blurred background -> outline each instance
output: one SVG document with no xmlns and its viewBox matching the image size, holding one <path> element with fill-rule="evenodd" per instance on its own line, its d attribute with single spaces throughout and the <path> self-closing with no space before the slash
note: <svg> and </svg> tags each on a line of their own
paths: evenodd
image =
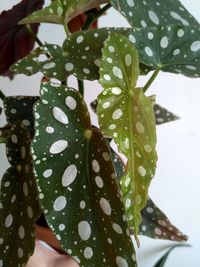
<svg viewBox="0 0 200 267">
<path fill-rule="evenodd" d="M 157 127 L 157 148 L 159 160 L 156 175 L 151 184 L 149 194 L 153 200 L 168 216 L 173 223 L 189 237 L 188 243 L 193 246 L 190 248 L 178 248 L 172 252 L 165 266 L 166 267 L 200 267 L 200 164 L 200 79 L 191 79 L 183 76 L 164 73 L 161 72 L 156 80 L 148 91 L 148 95 L 156 94 L 157 103 L 180 116 L 181 120 L 165 124 Z M 41 73 L 30 77 L 22 75 L 17 75 L 12 82 L 7 78 L 0 77 L 0 87 L 6 95 L 38 95 Z M 152 267 L 156 260 L 165 252 L 166 247 L 174 242 L 153 240 L 148 238 L 140 237 L 141 245 L 137 252 L 139 267 Z M 44 24 L 40 26 L 39 37 L 43 42 L 55 43 L 61 45 L 65 37 L 62 26 Z M 99 20 L 99 27 L 116 26 L 120 27 L 129 26 L 123 17 L 113 9 L 110 9 L 104 17 Z M 96 82 L 85 82 L 86 89 L 85 94 L 88 105 L 101 91 L 101 86 Z M 200 4 L 199 0 L 181 0 L 185 7 L 200 21 Z M 0 176 L 1 178 L 8 165 L 5 155 L 5 149 L 4 145 L 0 145 Z M 11 8 L 13 4 L 19 3 L 19 0 L 0 0 L 0 11 Z M 138 85 L 143 86 L 149 77 L 143 77 L 139 79 Z M 93 123 L 97 126 L 97 120 L 95 115 L 90 109 Z M 76 81 L 72 76 L 69 81 L 72 86 L 76 87 Z M 5 120 L 3 115 L 0 120 L 0 126 L 4 126 Z M 47 5 L 50 1 L 45 1 Z"/>
</svg>

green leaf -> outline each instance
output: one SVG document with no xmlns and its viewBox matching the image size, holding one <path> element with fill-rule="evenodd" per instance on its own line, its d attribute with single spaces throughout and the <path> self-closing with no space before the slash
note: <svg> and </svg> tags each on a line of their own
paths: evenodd
<svg viewBox="0 0 200 267">
<path fill-rule="evenodd" d="M 11 133 L 10 128 L 7 124 L 6 126 L 5 126 L 2 128 L 0 128 L 0 145 L 2 143 L 6 143 L 8 139 L 9 138 Z"/>
<path fill-rule="evenodd" d="M 34 169 L 40 193 L 40 199 L 44 212 L 45 216 L 50 227 L 54 232 L 64 250 L 72 256 L 82 266 L 116 267 L 124 264 L 124 266 L 136 266 L 133 245 L 127 230 L 126 218 L 124 215 L 124 208 L 120 198 L 120 191 L 117 182 L 108 146 L 100 131 L 96 128 L 92 128 L 86 105 L 79 93 L 74 89 L 67 88 L 44 83 L 41 89 L 41 98 L 35 106 L 36 128 L 36 135 L 32 144 L 32 151 L 34 159 Z"/>
<path fill-rule="evenodd" d="M 167 259 L 172 250 L 179 247 L 191 247 L 191 246 L 187 244 L 185 245 L 181 244 L 177 244 L 173 246 L 158 260 L 158 262 L 153 266 L 156 267 L 164 267 Z"/>
<path fill-rule="evenodd" d="M 139 234 L 158 239 L 163 239 L 175 241 L 185 241 L 189 238 L 188 237 L 182 233 L 171 223 L 167 217 L 153 202 L 149 197 L 147 203 L 146 207 L 142 210 L 142 222 L 140 226 L 140 230 Z"/>
<path fill-rule="evenodd" d="M 154 111 L 156 119 L 156 124 L 158 125 L 173 121 L 180 119 L 180 117 L 179 117 L 166 109 L 157 104 L 155 104 L 154 107 Z"/>
<path fill-rule="evenodd" d="M 14 72 L 17 73 L 22 73 L 28 76 L 32 75 L 38 72 L 42 72 L 45 76 L 51 78 L 55 78 L 62 81 L 66 79 L 69 75 L 73 73 L 73 68 L 69 69 L 64 66 L 68 64 L 66 55 L 60 46 L 51 44 L 46 44 L 45 46 L 38 48 L 31 53 L 26 57 L 20 60 L 16 63 L 12 65 L 10 69 Z"/>
<path fill-rule="evenodd" d="M 141 28 L 130 30 L 128 34 L 130 41 L 137 47 L 139 54 L 140 61 L 147 65 L 152 67 L 166 72 L 170 72 L 184 75 L 190 77 L 200 77 L 200 42 L 199 37 L 200 31 L 200 27 L 196 26 L 166 26 L 160 27 L 149 27 L 145 29 Z"/>
<path fill-rule="evenodd" d="M 67 25 L 69 21 L 78 15 L 87 11 L 104 3 L 108 2 L 108 0 L 80 0 L 82 1 L 76 0 L 54 0 L 49 6 L 41 10 L 35 12 L 30 15 L 24 19 L 20 21 L 20 24 L 22 24 L 42 22 L 52 23 L 63 24 Z"/>
<path fill-rule="evenodd" d="M 152 238 L 159 239 L 170 240 L 180 242 L 185 241 L 189 238 L 185 235 L 171 223 L 165 214 L 154 204 L 152 200 L 148 197 L 147 203 L 145 207 L 142 211 L 141 214 L 142 218 L 142 222 L 139 229 L 139 234 L 142 235 Z M 110 147 L 113 162 L 117 176 L 118 182 L 120 183 L 122 177 L 125 173 L 125 165 L 124 163 L 117 153 Z"/>
<path fill-rule="evenodd" d="M 27 128 L 32 138 L 34 134 L 34 123 L 33 110 L 33 106 L 38 99 L 38 97 L 36 96 L 14 96 L 9 97 L 4 98 L 4 108 L 7 121 L 11 126 L 15 124 L 17 120 L 21 122 L 23 126 Z"/>
<path fill-rule="evenodd" d="M 111 4 L 126 18 L 132 27 L 141 27 L 145 28 L 151 26 L 156 26 L 161 25 L 159 26 L 171 25 L 175 24 L 176 25 L 185 25 L 183 26 L 192 25 L 199 25 L 198 21 L 186 10 L 179 0 L 167 0 L 169 1 L 161 0 L 156 0 L 158 1 L 152 0 L 145 1 L 137 0 L 111 0 Z"/>
<path fill-rule="evenodd" d="M 126 37 L 115 33 L 110 36 L 105 43 L 102 62 L 100 70 L 100 82 L 105 90 L 99 95 L 97 111 L 100 127 L 102 131 L 105 135 L 112 136 L 118 146 L 119 151 L 127 157 L 128 161 L 126 168 L 126 174 L 122 179 L 121 183 L 123 198 L 130 227 L 135 234 L 137 234 L 141 218 L 140 212 L 146 204 L 149 184 L 155 172 L 157 157 L 155 149 L 156 140 L 155 119 L 151 100 L 143 95 L 143 90 L 139 88 L 135 88 L 139 72 L 139 66 L 137 50 L 133 46 Z"/>
<path fill-rule="evenodd" d="M 13 165 L 13 166 L 8 169 L 4 175 L 1 183 L 0 202 L 0 223 L 1 227 L 0 236 L 0 266 L 4 266 L 9 267 L 18 266 L 20 267 L 25 266 L 29 258 L 33 253 L 35 244 L 35 221 L 38 217 L 40 213 L 37 197 L 37 192 L 34 177 L 32 172 L 30 150 L 30 138 L 26 130 L 18 124 L 13 126 L 11 136 L 7 143 L 7 150 L 8 158 Z"/>
</svg>

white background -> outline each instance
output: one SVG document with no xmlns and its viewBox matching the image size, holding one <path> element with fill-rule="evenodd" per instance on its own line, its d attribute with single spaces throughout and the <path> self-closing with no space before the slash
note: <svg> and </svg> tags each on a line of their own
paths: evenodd
<svg viewBox="0 0 200 267">
<path fill-rule="evenodd" d="M 188 242 L 192 245 L 192 248 L 178 248 L 171 254 L 167 262 L 166 267 L 200 267 L 200 261 L 200 174 L 200 79 L 190 79 L 179 75 L 175 75 L 164 73 L 160 73 L 157 79 L 148 91 L 148 95 L 156 94 L 157 102 L 181 117 L 181 120 L 173 122 L 157 127 L 157 149 L 159 158 L 157 171 L 150 188 L 150 195 L 157 204 L 182 231 L 190 237 Z M 29 78 L 23 75 L 19 75 L 11 82 L 6 78 L 0 78 L 0 87 L 6 95 L 26 94 L 27 95 L 37 95 L 39 91 L 39 84 L 41 75 L 38 74 Z M 151 267 L 164 251 L 163 248 L 173 242 L 152 240 L 147 238 L 141 238 L 141 246 L 138 252 L 139 267 Z M 42 41 L 61 44 L 64 38 L 63 27 L 45 24 L 40 27 L 40 37 Z M 113 9 L 108 12 L 107 16 L 100 20 L 100 26 L 128 26 L 127 22 Z M 101 90 L 100 86 L 95 82 L 86 82 L 86 99 L 89 104 Z M 182 0 L 182 2 L 195 17 L 200 21 L 200 4 L 199 0 Z M 0 144 L 0 178 L 8 165 L 4 153 L 4 146 Z M 0 5 L 0 10 L 6 9 L 19 2 L 19 0 L 1 0 Z M 145 78 L 139 80 L 140 85 L 145 84 Z M 96 117 L 92 113 L 92 119 L 96 124 Z M 1 117 L 0 125 L 3 125 L 4 121 Z M 72 78 L 72 84 L 74 83 Z"/>
</svg>

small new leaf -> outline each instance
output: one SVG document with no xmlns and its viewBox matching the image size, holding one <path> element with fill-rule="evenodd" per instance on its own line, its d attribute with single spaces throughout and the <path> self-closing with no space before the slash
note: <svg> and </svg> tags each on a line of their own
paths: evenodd
<svg viewBox="0 0 200 267">
<path fill-rule="evenodd" d="M 48 224 L 54 232 L 63 249 L 73 257 L 81 266 L 116 267 L 123 263 L 126 266 L 136 266 L 133 245 L 127 230 L 126 218 L 124 214 L 124 208 L 121 200 L 120 193 L 108 146 L 100 131 L 98 129 L 91 126 L 89 115 L 85 102 L 76 90 L 62 86 L 57 87 L 50 84 L 44 83 L 41 89 L 41 98 L 35 106 L 36 130 L 36 134 L 32 144 L 32 151 L 34 159 L 34 170 L 41 193 L 40 199 Z"/>
<path fill-rule="evenodd" d="M 11 129 L 11 135 L 6 145 L 8 158 L 12 166 L 8 169 L 4 175 L 1 183 L 0 202 L 0 223 L 1 227 L 0 238 L 0 266 L 12 267 L 17 266 L 21 267 L 25 266 L 29 258 L 33 254 L 35 243 L 35 221 L 40 214 L 40 210 L 38 202 L 36 185 L 32 171 L 30 151 L 30 138 L 26 130 L 19 125 L 21 124 L 15 124 Z"/>
<path fill-rule="evenodd" d="M 167 0 L 169 1 L 160 0 L 156 1 L 152 0 L 145 1 L 137 0 L 111 0 L 111 4 L 125 17 L 132 27 L 145 27 L 153 26 L 178 25 L 184 25 L 182 26 L 191 25 L 199 25 L 198 21 L 186 10 L 179 0 Z"/>
<path fill-rule="evenodd" d="M 49 6 L 39 11 L 33 13 L 24 19 L 21 20 L 20 23 L 23 24 L 41 22 L 54 23 L 67 25 L 70 20 L 76 17 L 76 16 L 102 4 L 108 2 L 108 0 L 81 0 L 83 1 L 75 0 L 54 0 Z"/>
<path fill-rule="evenodd" d="M 128 161 L 126 168 L 126 173 L 122 178 L 121 185 L 126 212 L 129 224 L 134 233 L 138 235 L 139 226 L 141 222 L 141 211 L 146 205 L 149 184 L 154 175 L 156 166 L 157 156 L 155 149 L 156 139 L 155 122 L 155 118 L 152 104 L 150 99 L 144 96 L 142 89 L 135 87 L 139 73 L 139 63 L 137 51 L 126 37 L 116 33 L 111 35 L 106 41 L 103 50 L 103 57 L 100 70 L 100 82 L 104 89 L 98 98 L 98 103 L 97 112 L 101 129 L 104 134 L 113 137 L 120 151 L 127 157 Z"/>
</svg>

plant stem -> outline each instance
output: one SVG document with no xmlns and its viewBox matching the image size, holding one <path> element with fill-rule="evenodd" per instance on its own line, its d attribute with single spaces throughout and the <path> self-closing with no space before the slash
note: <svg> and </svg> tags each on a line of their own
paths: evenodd
<svg viewBox="0 0 200 267">
<path fill-rule="evenodd" d="M 158 70 L 155 70 L 153 74 L 146 84 L 143 88 L 144 94 L 153 82 L 157 76 L 160 70 L 161 69 L 156 69 Z"/>
<path fill-rule="evenodd" d="M 0 89 L 0 99 L 3 101 L 5 98 L 6 97 Z"/>
<path fill-rule="evenodd" d="M 43 44 L 39 38 L 38 39 L 37 35 L 32 29 L 29 23 L 28 25 L 27 23 L 26 27 L 31 36 L 33 37 L 39 46 L 43 46 Z"/>
<path fill-rule="evenodd" d="M 86 30 L 89 29 L 90 25 L 92 24 L 102 15 L 111 7 L 111 4 L 110 3 L 106 5 L 101 9 L 95 13 L 90 13 L 89 12 L 88 17 L 86 21 L 82 28 L 82 30 Z"/>
<path fill-rule="evenodd" d="M 78 79 L 78 86 L 79 92 L 84 98 L 84 86 L 83 81 Z"/>
</svg>

